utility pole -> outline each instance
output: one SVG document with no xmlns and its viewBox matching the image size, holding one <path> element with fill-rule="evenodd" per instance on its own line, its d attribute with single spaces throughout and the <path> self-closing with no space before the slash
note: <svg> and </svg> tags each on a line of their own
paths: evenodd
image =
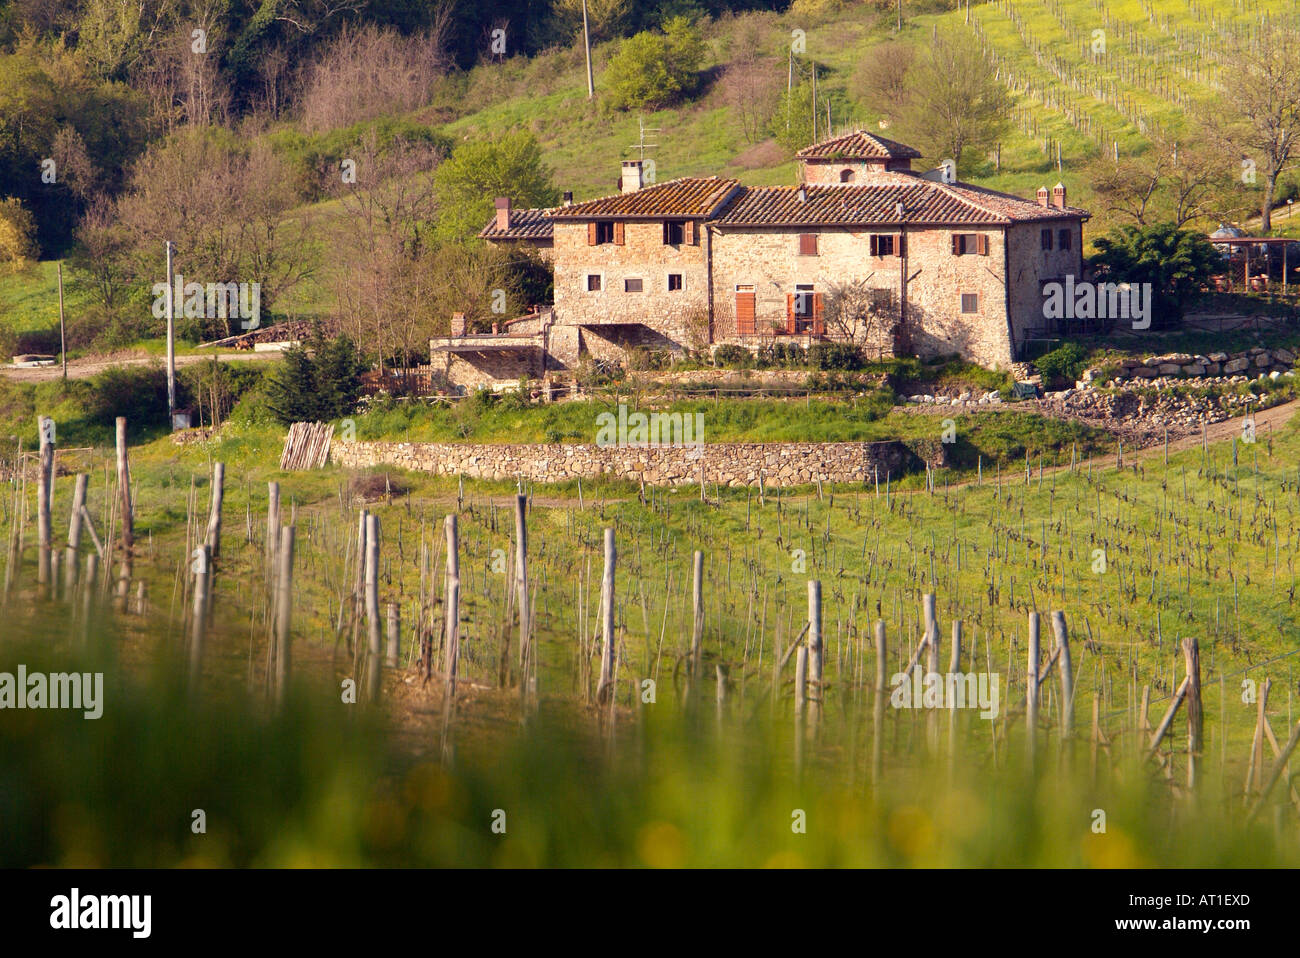
<svg viewBox="0 0 1300 958">
<path fill-rule="evenodd" d="M 62 377 L 66 382 L 67 376 L 66 339 L 66 333 L 64 309 L 64 299 L 62 273 L 62 265 L 60 261 L 57 266 L 61 347 Z"/>
<path fill-rule="evenodd" d="M 169 428 L 174 424 L 175 400 L 175 365 L 174 342 L 174 295 L 172 261 L 172 245 L 169 240 L 165 242 L 167 283 L 166 292 L 166 362 L 169 418 Z"/>
<path fill-rule="evenodd" d="M 817 133 L 817 73 L 815 61 L 812 66 L 812 137 L 811 142 L 815 144 L 818 140 Z"/>
<path fill-rule="evenodd" d="M 588 93 L 588 100 L 594 99 L 594 80 L 591 57 L 591 48 L 588 21 L 587 1 L 583 0 L 583 31 L 586 62 Z"/>
</svg>

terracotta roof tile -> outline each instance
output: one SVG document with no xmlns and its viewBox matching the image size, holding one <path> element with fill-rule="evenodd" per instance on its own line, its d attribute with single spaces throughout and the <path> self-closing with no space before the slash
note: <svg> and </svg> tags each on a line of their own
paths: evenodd
<svg viewBox="0 0 1300 958">
<path fill-rule="evenodd" d="M 498 230 L 495 217 L 480 231 L 479 236 L 491 240 L 544 240 L 552 238 L 553 232 L 550 216 L 554 209 L 513 209 L 510 215 L 510 228 L 506 230 Z"/>
<path fill-rule="evenodd" d="M 550 214 L 553 219 L 636 218 L 658 219 L 668 217 L 695 218 L 711 218 L 739 185 L 736 180 L 716 177 L 687 177 L 645 187 L 634 192 L 609 196 L 555 209 Z"/>
<path fill-rule="evenodd" d="M 798 152 L 795 158 L 802 159 L 912 159 L 922 156 L 917 150 L 903 144 L 860 130 L 814 144 Z"/>
<path fill-rule="evenodd" d="M 897 206 L 901 201 L 907 223 L 915 225 L 1004 225 L 1017 221 L 1087 216 L 1083 210 L 1045 208 L 1020 198 L 964 184 L 942 184 L 905 174 L 890 181 L 866 185 L 806 185 L 806 202 L 799 200 L 799 187 L 747 188 L 717 220 L 721 227 L 760 226 L 851 226 L 896 225 L 899 221 Z"/>
</svg>

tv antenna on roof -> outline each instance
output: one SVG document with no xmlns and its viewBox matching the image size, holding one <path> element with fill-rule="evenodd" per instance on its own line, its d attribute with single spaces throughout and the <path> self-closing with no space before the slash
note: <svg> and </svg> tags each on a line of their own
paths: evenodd
<svg viewBox="0 0 1300 958">
<path fill-rule="evenodd" d="M 660 128 L 649 128 L 645 127 L 643 117 L 638 116 L 639 138 L 638 142 L 631 145 L 631 149 L 639 151 L 641 161 L 645 161 L 645 151 L 648 149 L 657 148 L 658 143 L 646 143 L 646 134 L 656 134 L 661 132 Z"/>
</svg>

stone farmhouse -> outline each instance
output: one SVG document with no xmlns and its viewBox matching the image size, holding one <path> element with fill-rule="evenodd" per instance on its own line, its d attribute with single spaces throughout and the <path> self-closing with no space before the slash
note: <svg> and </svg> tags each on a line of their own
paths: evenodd
<svg viewBox="0 0 1300 958">
<path fill-rule="evenodd" d="M 1035 202 L 953 180 L 942 170 L 913 172 L 917 150 L 859 129 L 798 152 L 799 182 L 794 186 L 750 187 L 722 177 L 687 177 L 656 184 L 643 183 L 641 161 L 624 161 L 618 194 L 545 209 L 513 209 L 508 197 L 496 200 L 496 217 L 479 234 L 492 244 L 533 247 L 553 265 L 554 306 L 512 321 L 491 335 L 466 335 L 463 317 L 453 318 L 452 336 L 431 342 L 435 363 L 444 355 L 452 383 L 475 385 L 526 378 L 564 377 L 584 356 L 620 360 L 630 348 L 705 349 L 728 343 L 753 348 L 773 342 L 851 341 L 879 354 L 958 355 L 989 367 L 1006 366 L 1021 357 L 1025 341 L 1044 330 L 1042 285 L 1082 274 L 1082 225 L 1090 214 L 1067 204 L 1064 185 L 1039 189 Z M 870 305 L 851 311 L 826 307 L 848 285 Z M 845 315 L 870 317 L 849 324 Z"/>
</svg>

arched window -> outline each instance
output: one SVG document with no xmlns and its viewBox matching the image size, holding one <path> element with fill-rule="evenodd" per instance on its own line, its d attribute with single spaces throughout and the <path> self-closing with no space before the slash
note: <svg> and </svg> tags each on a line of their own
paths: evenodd
<svg viewBox="0 0 1300 958">
<path fill-rule="evenodd" d="M 849 183 L 854 182 L 855 172 L 849 169 L 843 169 L 840 174 L 840 183 Z"/>
</svg>

